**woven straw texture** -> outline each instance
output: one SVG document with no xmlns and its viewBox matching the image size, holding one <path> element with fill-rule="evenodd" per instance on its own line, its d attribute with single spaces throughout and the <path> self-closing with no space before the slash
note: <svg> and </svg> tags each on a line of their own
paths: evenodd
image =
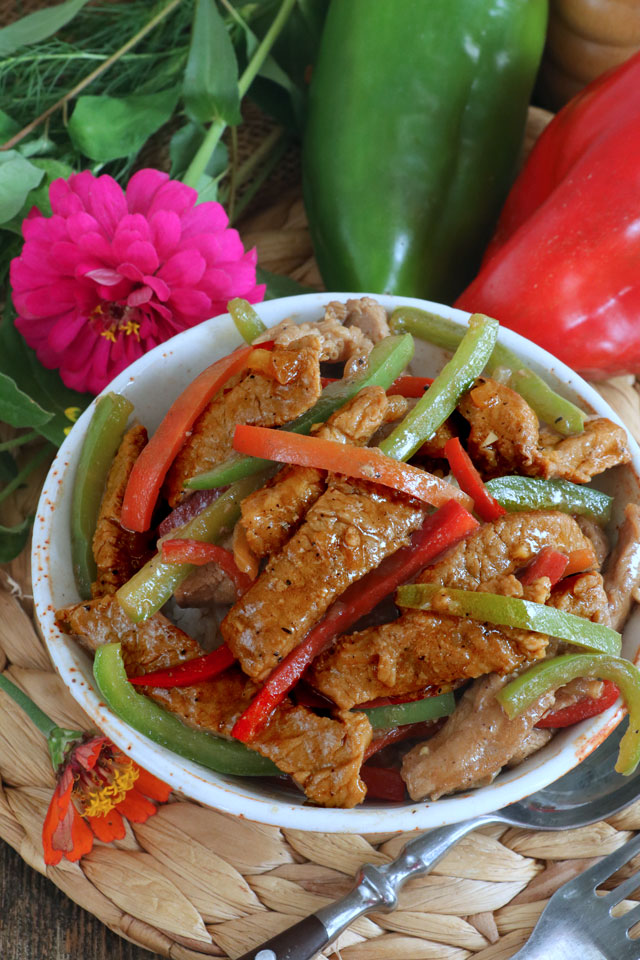
<svg viewBox="0 0 640 960">
<path fill-rule="evenodd" d="M 398 854 L 404 839 L 394 834 L 371 836 L 316 834 L 283 830 L 238 819 L 175 797 L 145 824 L 128 828 L 126 839 L 108 846 L 99 843 L 79 864 L 44 865 L 40 835 L 54 780 L 43 737 L 0 690 L 0 835 L 26 862 L 118 934 L 147 949 L 177 960 L 203 960 L 208 957 L 236 957 L 349 889 L 352 876 L 363 862 L 382 863 Z M 428 877 L 410 882 L 402 893 L 397 912 L 357 920 L 330 951 L 345 960 L 508 960 L 527 939 L 548 898 L 561 884 L 625 842 L 640 826 L 640 803 L 608 821 L 558 835 L 492 827 L 465 838 Z M 28 551 L 0 571 L 0 668 L 62 726 L 91 729 L 91 724 L 56 675 L 33 623 Z M 279 181 L 263 207 L 239 226 L 247 246 L 257 245 L 261 266 L 308 284 L 320 285 L 298 187 L 288 188 Z M 640 440 L 640 397 L 631 378 L 623 377 L 597 386 L 636 437 Z M 12 524 L 34 511 L 45 467 L 0 510 L 0 523 Z M 534 110 L 528 129 L 532 142 L 549 116 Z"/>
</svg>

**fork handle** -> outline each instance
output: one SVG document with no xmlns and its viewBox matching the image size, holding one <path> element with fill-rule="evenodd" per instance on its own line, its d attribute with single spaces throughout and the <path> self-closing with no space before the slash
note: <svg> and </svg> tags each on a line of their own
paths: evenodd
<svg viewBox="0 0 640 960">
<path fill-rule="evenodd" d="M 270 940 L 244 954 L 239 960 L 308 960 L 334 940 L 356 919 L 373 910 L 388 912 L 396 908 L 398 891 L 410 877 L 427 874 L 457 841 L 481 825 L 502 821 L 499 814 L 490 814 L 435 829 L 410 841 L 395 860 L 379 866 L 367 864 L 360 870 L 355 888 L 343 898 L 327 905 Z"/>
</svg>

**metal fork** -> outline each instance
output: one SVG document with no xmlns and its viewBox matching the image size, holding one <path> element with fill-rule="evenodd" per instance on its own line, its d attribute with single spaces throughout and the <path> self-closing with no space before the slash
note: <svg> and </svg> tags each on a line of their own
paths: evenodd
<svg viewBox="0 0 640 960">
<path fill-rule="evenodd" d="M 640 852 L 640 834 L 558 889 L 547 904 L 527 944 L 513 956 L 511 960 L 640 960 L 640 939 L 629 938 L 629 930 L 640 921 L 640 903 L 621 916 L 612 916 L 612 909 L 640 886 L 640 870 L 608 892 L 598 896 L 596 891 L 605 881 Z"/>
</svg>

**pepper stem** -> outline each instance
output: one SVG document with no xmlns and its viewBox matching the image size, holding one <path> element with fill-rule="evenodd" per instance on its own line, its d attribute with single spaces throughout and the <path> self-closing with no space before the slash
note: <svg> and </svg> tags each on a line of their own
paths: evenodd
<svg viewBox="0 0 640 960">
<path fill-rule="evenodd" d="M 43 711 L 15 684 L 4 674 L 0 673 L 0 688 L 19 705 L 46 739 L 54 770 L 58 769 L 63 760 L 68 745 L 82 738 L 82 731 L 69 730 L 60 727 Z"/>
<path fill-rule="evenodd" d="M 244 97 L 271 50 L 289 15 L 297 0 L 283 0 L 282 5 L 264 37 L 254 52 L 238 82 L 240 98 Z M 202 176 L 213 153 L 225 130 L 227 125 L 223 119 L 217 117 L 212 123 L 200 147 L 193 158 L 183 177 L 183 182 L 187 185 L 197 189 L 197 184 Z"/>
</svg>

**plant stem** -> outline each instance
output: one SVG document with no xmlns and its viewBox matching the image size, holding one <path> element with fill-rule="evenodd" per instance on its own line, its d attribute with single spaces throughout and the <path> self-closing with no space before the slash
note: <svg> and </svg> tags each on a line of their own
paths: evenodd
<svg viewBox="0 0 640 960">
<path fill-rule="evenodd" d="M 150 32 L 170 13 L 180 4 L 181 0 L 172 0 L 161 10 L 143 27 L 120 48 L 60 99 L 2 145 L 0 150 L 8 150 L 21 141 L 46 119 L 76 96 L 117 61 Z"/>
<path fill-rule="evenodd" d="M 52 719 L 45 714 L 38 706 L 5 675 L 0 673 L 0 689 L 4 690 L 24 711 L 43 735 L 48 738 L 57 726 Z"/>
<path fill-rule="evenodd" d="M 0 444 L 0 453 L 14 448 L 20 446 L 40 437 L 40 435 L 37 430 L 33 430 L 28 433 L 16 436 Z"/>
<path fill-rule="evenodd" d="M 271 50 L 297 0 L 283 0 L 282 5 L 264 37 L 252 56 L 238 82 L 240 98 L 244 97 Z M 217 118 L 212 123 L 200 147 L 193 158 L 183 178 L 183 182 L 189 186 L 196 188 L 199 181 L 226 127 L 226 123 L 221 118 Z"/>
<path fill-rule="evenodd" d="M 0 492 L 0 503 L 3 501 L 20 486 L 33 471 L 38 466 L 51 455 L 50 445 L 48 444 L 42 448 L 36 454 L 23 468 Z"/>
</svg>

